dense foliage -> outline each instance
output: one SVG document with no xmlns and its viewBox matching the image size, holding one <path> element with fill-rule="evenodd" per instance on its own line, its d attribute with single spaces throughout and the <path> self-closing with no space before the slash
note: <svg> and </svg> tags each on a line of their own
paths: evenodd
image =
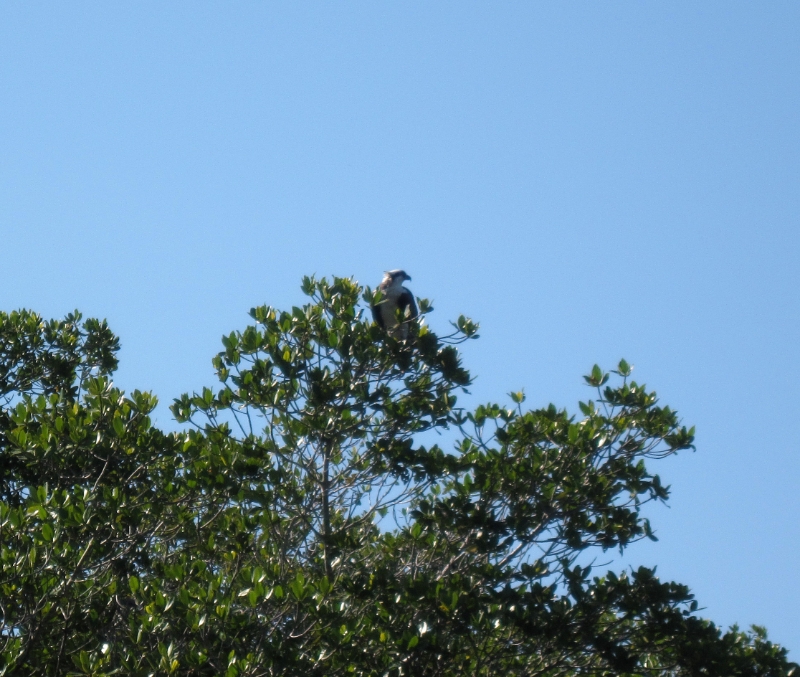
<svg viewBox="0 0 800 677">
<path fill-rule="evenodd" d="M 471 383 L 455 345 L 476 335 L 476 325 L 461 317 L 450 336 L 438 336 L 415 320 L 409 340 L 397 342 L 365 318 L 372 292 L 347 279 L 303 280 L 309 304 L 284 313 L 265 306 L 250 311 L 255 324 L 223 338 L 224 350 L 213 360 L 220 384 L 177 400 L 171 408 L 185 431 L 167 434 L 154 427 L 149 416 L 157 402 L 148 392 L 121 393 L 111 382 L 119 342 L 104 323 L 74 315 L 50 323 L 27 311 L 0 315 L 0 674 L 5 675 L 585 675 L 790 675 L 794 666 L 762 630 L 724 632 L 693 614 L 698 606 L 685 586 L 659 581 L 650 569 L 598 575 L 577 558 L 589 549 L 620 549 L 652 534 L 641 504 L 668 499 L 668 491 L 644 463 L 692 447 L 693 437 L 670 408 L 660 405 L 654 393 L 632 381 L 625 361 L 610 375 L 596 367 L 586 379 L 596 394 L 576 417 L 556 408 L 525 409 L 522 393 L 512 394 L 513 406 L 486 405 L 465 413 L 455 397 Z M 425 432 L 448 429 L 456 448 L 441 450 Z"/>
</svg>

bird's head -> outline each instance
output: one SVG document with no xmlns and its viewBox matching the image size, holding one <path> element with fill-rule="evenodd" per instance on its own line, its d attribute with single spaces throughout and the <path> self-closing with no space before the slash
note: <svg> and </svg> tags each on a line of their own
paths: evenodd
<svg viewBox="0 0 800 677">
<path fill-rule="evenodd" d="M 406 281 L 410 281 L 411 277 L 403 270 L 399 269 L 384 272 L 384 282 L 388 282 L 391 286 L 397 286 L 401 285 Z"/>
</svg>

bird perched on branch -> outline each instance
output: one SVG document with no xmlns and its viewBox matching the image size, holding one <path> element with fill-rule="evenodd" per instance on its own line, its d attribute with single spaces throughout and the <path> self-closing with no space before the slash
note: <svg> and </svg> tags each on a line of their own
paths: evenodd
<svg viewBox="0 0 800 677">
<path fill-rule="evenodd" d="M 408 322 L 418 316 L 418 311 L 413 295 L 410 290 L 402 284 L 412 279 L 404 270 L 393 270 L 384 272 L 384 277 L 378 288 L 382 295 L 381 302 L 372 305 L 372 310 L 374 321 L 392 336 L 401 339 L 406 339 L 408 335 Z"/>
</svg>

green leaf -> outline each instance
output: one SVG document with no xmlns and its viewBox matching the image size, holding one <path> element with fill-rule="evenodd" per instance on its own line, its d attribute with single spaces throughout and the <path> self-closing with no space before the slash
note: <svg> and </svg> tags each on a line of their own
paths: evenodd
<svg viewBox="0 0 800 677">
<path fill-rule="evenodd" d="M 576 425 L 570 425 L 568 429 L 568 442 L 573 445 L 578 439 L 580 432 L 580 428 Z"/>
<path fill-rule="evenodd" d="M 113 427 L 118 437 L 123 437 L 125 429 L 124 424 L 119 417 L 115 416 L 113 420 Z"/>
</svg>

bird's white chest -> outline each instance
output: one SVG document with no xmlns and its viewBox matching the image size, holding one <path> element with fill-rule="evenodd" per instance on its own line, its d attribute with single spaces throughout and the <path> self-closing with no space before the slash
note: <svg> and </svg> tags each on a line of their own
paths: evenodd
<svg viewBox="0 0 800 677">
<path fill-rule="evenodd" d="M 399 297 L 403 293 L 404 289 L 402 285 L 397 284 L 388 287 L 384 292 L 387 299 L 392 302 L 396 305 Z"/>
</svg>

